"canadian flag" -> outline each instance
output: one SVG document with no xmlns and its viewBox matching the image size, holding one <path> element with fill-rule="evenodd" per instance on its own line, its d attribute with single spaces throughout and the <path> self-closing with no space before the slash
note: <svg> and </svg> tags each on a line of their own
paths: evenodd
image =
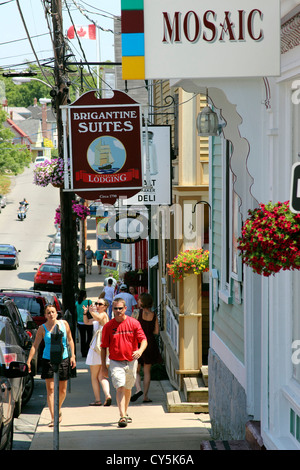
<svg viewBox="0 0 300 470">
<path fill-rule="evenodd" d="M 77 34 L 80 39 L 85 39 L 96 40 L 96 26 L 93 24 L 85 26 L 72 26 L 68 29 L 67 33 L 67 37 L 70 39 L 74 39 L 76 36 L 75 31 L 75 29 Z"/>
</svg>

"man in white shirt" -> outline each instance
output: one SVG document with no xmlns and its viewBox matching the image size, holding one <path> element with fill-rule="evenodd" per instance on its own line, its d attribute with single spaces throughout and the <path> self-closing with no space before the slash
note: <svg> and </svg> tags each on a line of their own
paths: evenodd
<svg viewBox="0 0 300 470">
<path fill-rule="evenodd" d="M 104 287 L 103 291 L 105 292 L 105 296 L 104 297 L 109 303 L 109 319 L 113 318 L 112 317 L 112 303 L 114 295 L 115 287 L 114 289 L 112 277 L 108 279 L 108 284 L 105 286 Z"/>
<path fill-rule="evenodd" d="M 123 284 L 120 287 L 120 291 L 114 298 L 115 301 L 117 298 L 121 298 L 125 300 L 127 309 L 125 313 L 127 316 L 131 316 L 132 315 L 133 307 L 138 304 L 137 303 L 134 297 L 134 296 L 127 292 L 127 285 Z"/>
</svg>

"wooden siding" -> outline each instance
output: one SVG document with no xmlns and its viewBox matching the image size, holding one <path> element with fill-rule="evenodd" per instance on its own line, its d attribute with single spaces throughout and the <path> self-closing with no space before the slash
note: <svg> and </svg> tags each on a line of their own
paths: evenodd
<svg viewBox="0 0 300 470">
<path fill-rule="evenodd" d="M 244 323 L 243 304 L 237 304 L 233 294 L 232 299 L 232 304 L 228 304 L 219 298 L 219 308 L 213 311 L 213 320 L 212 329 L 243 364 L 244 360 Z M 212 209 L 212 268 L 217 270 L 219 274 L 219 289 L 221 286 L 221 272 L 222 250 L 222 147 L 220 138 L 212 138 L 212 146 Z"/>
</svg>

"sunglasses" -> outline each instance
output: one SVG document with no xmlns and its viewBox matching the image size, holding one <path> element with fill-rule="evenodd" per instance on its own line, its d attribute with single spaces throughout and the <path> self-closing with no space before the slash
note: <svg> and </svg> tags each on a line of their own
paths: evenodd
<svg viewBox="0 0 300 470">
<path fill-rule="evenodd" d="M 120 311 L 124 309 L 124 307 L 114 307 L 114 310 L 119 310 Z"/>
<path fill-rule="evenodd" d="M 101 303 L 95 302 L 95 306 L 102 306 L 100 305 L 105 306 L 106 304 L 105 303 Z"/>
</svg>

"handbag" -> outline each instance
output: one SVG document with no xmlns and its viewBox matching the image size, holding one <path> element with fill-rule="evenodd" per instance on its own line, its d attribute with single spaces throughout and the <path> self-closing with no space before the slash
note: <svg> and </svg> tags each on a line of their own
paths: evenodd
<svg viewBox="0 0 300 470">
<path fill-rule="evenodd" d="M 98 329 L 94 334 L 90 344 L 91 349 L 93 349 L 96 353 L 100 354 L 101 352 L 101 348 L 102 332 L 102 328 L 100 329 Z"/>
</svg>

